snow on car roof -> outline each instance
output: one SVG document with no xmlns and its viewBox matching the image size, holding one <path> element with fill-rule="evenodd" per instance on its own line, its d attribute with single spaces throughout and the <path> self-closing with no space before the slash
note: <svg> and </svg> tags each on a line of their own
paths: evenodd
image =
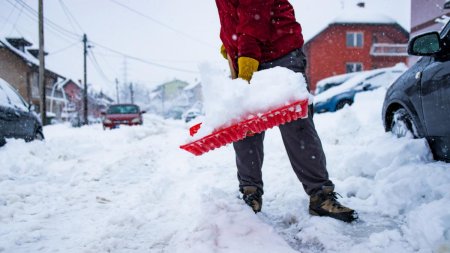
<svg viewBox="0 0 450 253">
<path fill-rule="evenodd" d="M 394 70 L 405 71 L 407 68 L 404 63 L 399 63 L 393 67 L 383 68 L 365 71 L 360 72 L 355 76 L 338 86 L 329 89 L 321 93 L 314 97 L 315 102 L 325 101 L 330 98 L 336 95 L 344 92 L 349 90 L 353 88 L 361 82 L 370 77 L 387 71 L 396 71 Z"/>
<path fill-rule="evenodd" d="M 358 72 L 352 72 L 354 73 L 349 73 L 337 75 L 331 76 L 323 79 L 319 81 L 318 82 L 316 86 L 318 88 L 325 85 L 329 83 L 341 83 L 358 74 Z"/>
</svg>

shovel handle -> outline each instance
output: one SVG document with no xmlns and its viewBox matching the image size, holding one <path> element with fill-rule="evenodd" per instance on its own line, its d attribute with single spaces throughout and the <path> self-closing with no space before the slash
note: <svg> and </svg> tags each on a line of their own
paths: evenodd
<svg viewBox="0 0 450 253">
<path fill-rule="evenodd" d="M 238 76 L 233 64 L 233 60 L 231 59 L 230 55 L 227 54 L 227 57 L 230 70 L 231 76 L 232 79 L 236 79 Z"/>
</svg>

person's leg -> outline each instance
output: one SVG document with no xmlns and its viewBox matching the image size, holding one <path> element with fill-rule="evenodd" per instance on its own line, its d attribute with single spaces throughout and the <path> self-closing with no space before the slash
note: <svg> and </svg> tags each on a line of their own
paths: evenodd
<svg viewBox="0 0 450 253">
<path fill-rule="evenodd" d="M 342 205 L 337 200 L 337 193 L 334 192 L 334 185 L 329 179 L 326 164 L 326 160 L 320 139 L 316 131 L 313 120 L 313 112 L 311 104 L 309 107 L 308 118 L 298 120 L 279 126 L 286 149 L 293 169 L 302 184 L 306 192 L 310 197 L 309 213 L 313 215 L 327 216 L 348 222 L 357 219 L 357 213 L 353 210 Z M 305 56 L 299 48 L 281 58 L 269 63 L 261 64 L 260 69 L 266 69 L 277 66 L 280 66 L 288 68 L 295 72 L 303 73 L 308 87 L 308 79 L 305 73 L 307 63 Z"/>
<path fill-rule="evenodd" d="M 262 167 L 264 155 L 263 149 L 264 131 L 262 133 L 250 136 L 240 141 L 232 143 L 236 153 L 237 175 L 239 182 L 239 188 L 243 196 L 243 200 L 252 208 L 255 213 L 261 211 L 262 205 L 263 184 L 262 175 Z"/>
<path fill-rule="evenodd" d="M 310 195 L 321 189 L 321 187 L 325 185 L 331 186 L 334 184 L 329 180 L 326 165 L 326 159 L 323 151 L 321 142 L 317 134 L 311 115 L 305 119 L 301 119 L 279 126 L 284 144 L 291 164 L 294 171 L 301 183 L 302 183 L 306 193 Z"/>
<path fill-rule="evenodd" d="M 245 139 L 232 143 L 236 154 L 237 175 L 239 182 L 239 188 L 242 193 L 243 187 L 250 186 L 255 186 L 262 195 L 263 191 L 262 168 L 264 156 L 263 143 L 265 133 L 264 132 L 247 137 Z"/>
</svg>

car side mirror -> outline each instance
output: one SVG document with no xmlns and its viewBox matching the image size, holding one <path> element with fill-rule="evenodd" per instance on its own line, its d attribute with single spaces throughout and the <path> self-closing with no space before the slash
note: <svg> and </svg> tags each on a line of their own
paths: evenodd
<svg viewBox="0 0 450 253">
<path fill-rule="evenodd" d="M 420 56 L 430 56 L 435 54 L 441 51 L 442 47 L 442 41 L 440 40 L 440 36 L 438 32 L 430 32 L 415 37 L 409 42 L 408 49 L 408 54 Z"/>
<path fill-rule="evenodd" d="M 142 113 L 140 114 L 143 114 L 147 112 L 144 110 L 140 112 Z"/>
<path fill-rule="evenodd" d="M 99 113 L 102 115 L 105 116 L 106 114 L 107 113 L 103 111 Z"/>
</svg>

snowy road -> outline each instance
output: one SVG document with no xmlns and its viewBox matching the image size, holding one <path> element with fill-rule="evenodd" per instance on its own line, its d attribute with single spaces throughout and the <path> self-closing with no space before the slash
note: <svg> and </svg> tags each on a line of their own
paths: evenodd
<svg viewBox="0 0 450 253">
<path fill-rule="evenodd" d="M 238 197 L 236 174 L 233 151 L 231 146 L 196 157 L 177 148 L 186 139 L 187 125 L 182 122 L 166 121 L 147 114 L 144 126 L 105 131 L 97 125 L 77 129 L 62 125 L 45 127 L 46 142 L 25 143 L 19 140 L 10 140 L 0 151 L 0 252 L 234 252 L 450 252 L 450 165 L 432 160 L 424 140 L 398 139 L 383 131 L 380 116 L 383 90 L 357 95 L 355 104 L 336 113 L 316 115 L 315 121 L 327 155 L 330 175 L 342 197 L 339 201 L 358 210 L 361 219 L 358 223 L 348 224 L 327 218 L 312 217 L 307 213 L 308 199 L 290 167 L 278 129 L 268 131 L 265 142 L 266 153 L 263 174 L 265 182 L 263 212 L 256 216 Z"/>
</svg>

